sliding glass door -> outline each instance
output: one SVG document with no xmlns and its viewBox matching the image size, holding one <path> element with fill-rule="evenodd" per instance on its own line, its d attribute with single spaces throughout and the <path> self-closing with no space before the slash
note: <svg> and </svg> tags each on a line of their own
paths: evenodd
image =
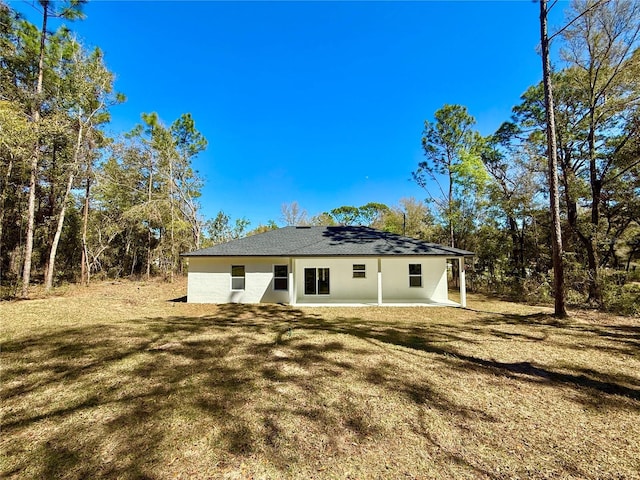
<svg viewBox="0 0 640 480">
<path fill-rule="evenodd" d="M 304 268 L 304 279 L 305 295 L 328 295 L 330 292 L 330 279 L 329 268 Z"/>
</svg>

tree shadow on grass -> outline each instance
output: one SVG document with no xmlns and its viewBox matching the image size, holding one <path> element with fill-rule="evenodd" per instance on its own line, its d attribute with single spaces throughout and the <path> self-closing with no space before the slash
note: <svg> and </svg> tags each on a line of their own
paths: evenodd
<svg viewBox="0 0 640 480">
<path fill-rule="evenodd" d="M 425 335 L 417 336 L 413 332 L 400 329 L 391 329 L 381 332 L 360 327 L 353 329 L 350 321 L 341 324 L 326 327 L 334 333 L 343 333 L 366 339 L 372 339 L 381 342 L 437 355 L 447 364 L 459 364 L 462 369 L 473 368 L 480 371 L 487 371 L 506 374 L 523 380 L 582 388 L 584 393 L 593 392 L 596 397 L 596 404 L 602 401 L 600 394 L 620 395 L 640 402 L 640 378 L 617 374 L 613 375 L 600 372 L 595 369 L 574 368 L 574 374 L 534 365 L 529 362 L 501 362 L 464 354 L 440 341 L 432 343 L 428 330 Z M 633 328 L 630 340 L 627 335 L 621 342 L 631 348 L 599 346 L 596 348 L 618 353 L 635 354 L 640 353 Z M 519 333 L 506 333 L 487 328 L 483 333 L 499 338 L 542 341 L 543 337 Z M 572 325 L 563 327 L 573 335 L 576 330 L 588 332 L 589 334 L 607 338 L 611 336 L 610 328 L 590 327 L 577 327 Z M 459 335 L 451 332 L 437 324 L 434 329 L 438 339 L 443 338 L 469 342 Z M 476 327 L 467 327 L 466 331 L 480 333 Z M 454 332 L 464 328 L 466 327 L 455 327 Z M 471 340 L 477 343 L 481 340 Z M 317 328 L 315 321 L 313 326 Z"/>
<path fill-rule="evenodd" d="M 559 370 L 525 361 L 505 362 L 466 353 L 465 347 L 481 347 L 484 341 L 546 342 L 540 330 L 550 326 L 543 317 L 521 317 L 521 330 L 505 332 L 501 325 L 516 325 L 518 316 L 502 316 L 471 323 L 415 322 L 400 320 L 393 322 L 356 318 L 329 319 L 294 308 L 275 306 L 220 305 L 210 317 L 171 316 L 55 330 L 12 340 L 3 344 L 3 388 L 0 396 L 6 408 L 2 423 L 9 460 L 1 474 L 9 477 L 56 478 L 152 478 L 160 475 L 157 467 L 184 457 L 183 449 L 196 449 L 201 467 L 232 468 L 242 458 L 265 457 L 276 471 L 285 472 L 292 465 L 304 466 L 326 458 L 346 458 L 350 451 L 345 445 L 384 441 L 393 432 L 366 402 L 381 397 L 406 409 L 430 409 L 457 420 L 452 426 L 454 432 L 464 436 L 463 424 L 477 422 L 488 424 L 500 421 L 489 413 L 453 398 L 446 390 L 439 389 L 427 372 L 414 378 L 404 372 L 409 359 L 450 372 L 473 372 L 579 391 L 587 402 L 602 401 L 602 397 L 623 396 L 635 402 L 629 408 L 639 408 L 640 383 L 636 377 L 608 375 L 595 369 L 564 368 Z M 604 328 L 584 331 L 587 336 L 636 343 L 638 332 L 633 328 Z M 491 474 L 464 456 L 447 453 L 470 472 Z M 572 324 L 551 326 L 570 335 L 581 330 Z"/>
<path fill-rule="evenodd" d="M 597 345 L 598 350 L 606 350 L 614 354 L 621 354 L 635 356 L 640 354 L 640 325 L 621 325 L 613 323 L 591 323 L 575 321 L 570 318 L 564 319 L 558 319 L 550 314 L 540 313 L 529 315 L 499 314 L 488 312 L 474 311 L 478 313 L 490 313 L 491 315 L 482 317 L 474 320 L 474 324 L 481 327 L 494 326 L 514 326 L 519 327 L 526 326 L 538 331 L 551 332 L 558 332 L 566 335 L 569 340 L 566 344 L 567 348 L 581 349 L 585 348 L 580 340 L 586 340 L 596 337 L 602 340 Z"/>
</svg>

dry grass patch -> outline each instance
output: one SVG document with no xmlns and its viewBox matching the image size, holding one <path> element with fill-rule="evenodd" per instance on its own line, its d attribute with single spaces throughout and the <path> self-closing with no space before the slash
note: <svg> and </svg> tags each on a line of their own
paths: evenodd
<svg viewBox="0 0 640 480">
<path fill-rule="evenodd" d="M 548 310 L 471 296 L 469 310 L 442 308 L 293 308 L 276 306 L 196 305 L 168 301 L 184 295 L 184 284 L 126 283 L 67 289 L 63 296 L 28 301 L 0 303 L 2 326 L 2 426 L 0 476 L 11 478 L 495 478 L 640 478 L 640 325 L 636 319 L 581 313 L 566 321 L 555 322 Z"/>
</svg>

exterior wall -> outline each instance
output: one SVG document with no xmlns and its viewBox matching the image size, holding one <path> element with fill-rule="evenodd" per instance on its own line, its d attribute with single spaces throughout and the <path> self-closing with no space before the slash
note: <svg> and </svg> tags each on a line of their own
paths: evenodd
<svg viewBox="0 0 640 480">
<path fill-rule="evenodd" d="M 187 300 L 191 303 L 289 303 L 291 290 L 295 298 L 295 303 L 378 303 L 378 257 L 354 257 L 340 258 L 322 257 L 290 259 L 279 257 L 260 258 L 244 257 L 189 257 Z M 447 260 L 443 257 L 396 257 L 381 259 L 382 279 L 382 303 L 429 300 L 436 302 L 448 301 L 447 280 Z M 304 268 L 330 268 L 330 293 L 326 295 L 304 295 Z M 289 291 L 277 291 L 273 289 L 273 266 L 285 264 L 289 266 Z M 231 290 L 231 265 L 245 265 L 245 290 Z M 422 264 L 422 287 L 409 287 L 409 264 Z M 353 278 L 353 264 L 365 264 L 365 278 Z"/>
<path fill-rule="evenodd" d="M 382 290 L 383 302 L 388 302 L 410 300 L 429 300 L 437 302 L 448 300 L 447 279 L 447 260 L 443 257 L 400 257 L 396 258 L 382 258 Z M 409 264 L 422 264 L 422 287 L 409 287 Z"/>
<path fill-rule="evenodd" d="M 289 259 L 280 257 L 268 258 L 233 257 L 189 257 L 189 264 L 187 294 L 187 301 L 191 303 L 289 303 L 289 291 L 273 290 L 273 265 L 289 265 Z M 231 265 L 245 265 L 245 290 L 231 290 Z"/>
<path fill-rule="evenodd" d="M 300 258 L 294 260 L 295 265 L 294 269 L 296 285 L 296 303 L 320 303 L 358 301 L 363 302 L 377 302 L 377 258 L 366 257 L 332 258 L 319 257 L 317 258 Z M 304 268 L 330 268 L 330 295 L 305 295 L 304 274 Z M 353 278 L 353 264 L 365 264 L 365 278 Z"/>
</svg>

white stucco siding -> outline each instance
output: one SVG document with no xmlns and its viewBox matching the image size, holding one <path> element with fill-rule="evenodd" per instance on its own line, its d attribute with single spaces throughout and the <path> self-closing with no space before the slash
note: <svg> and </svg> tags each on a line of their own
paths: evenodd
<svg viewBox="0 0 640 480">
<path fill-rule="evenodd" d="M 289 291 L 281 290 L 274 290 L 273 280 L 274 276 L 274 265 L 289 265 L 289 259 L 278 257 L 269 258 L 241 257 L 196 257 L 189 257 L 189 266 L 187 290 L 187 302 L 195 303 L 289 303 Z M 245 265 L 245 288 L 241 290 L 232 290 L 231 279 L 231 265 Z"/>
<path fill-rule="evenodd" d="M 367 257 L 327 258 L 321 257 L 315 258 L 303 258 L 295 260 L 295 269 L 297 302 L 304 303 L 348 302 L 352 301 L 361 302 L 377 302 L 377 258 Z M 304 272 L 305 268 L 330 268 L 330 293 L 326 295 L 305 295 L 305 283 Z M 353 264 L 365 264 L 365 278 L 353 278 Z"/>
<path fill-rule="evenodd" d="M 382 258 L 382 292 L 383 302 L 392 302 L 396 300 L 421 300 L 444 301 L 448 300 L 447 283 L 447 260 L 443 257 L 400 257 L 396 258 Z M 409 283 L 409 264 L 420 264 L 422 273 L 422 287 L 411 287 Z"/>
<path fill-rule="evenodd" d="M 289 303 L 289 291 L 295 291 L 296 303 L 378 303 L 378 257 L 309 257 L 293 259 L 278 257 L 189 257 L 187 297 L 189 303 Z M 381 262 L 382 303 L 404 302 L 413 300 L 420 301 L 446 302 L 448 298 L 447 285 L 447 260 L 443 257 L 382 257 Z M 330 294 L 305 294 L 305 268 L 329 268 Z M 288 290 L 274 290 L 274 265 L 288 265 Z M 233 265 L 245 265 L 245 289 L 232 291 L 231 269 Z M 422 286 L 413 288 L 409 284 L 409 264 L 421 264 Z M 354 264 L 365 265 L 365 278 L 354 278 Z"/>
</svg>

